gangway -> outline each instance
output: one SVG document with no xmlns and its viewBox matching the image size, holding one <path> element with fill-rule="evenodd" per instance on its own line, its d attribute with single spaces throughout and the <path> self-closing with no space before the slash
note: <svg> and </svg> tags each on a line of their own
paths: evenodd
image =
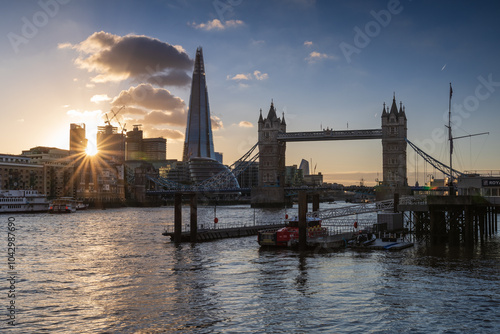
<svg viewBox="0 0 500 334">
<path fill-rule="evenodd" d="M 313 212 L 308 213 L 309 216 L 320 218 L 321 220 L 325 220 L 353 215 L 362 214 L 381 211 L 390 211 L 394 210 L 394 200 L 385 200 L 383 201 L 379 201 L 372 203 L 365 203 L 361 204 L 329 209 L 321 210 Z M 425 197 L 419 196 L 404 196 L 399 199 L 399 205 L 403 205 L 412 204 L 416 203 L 421 204 L 425 201 Z"/>
</svg>

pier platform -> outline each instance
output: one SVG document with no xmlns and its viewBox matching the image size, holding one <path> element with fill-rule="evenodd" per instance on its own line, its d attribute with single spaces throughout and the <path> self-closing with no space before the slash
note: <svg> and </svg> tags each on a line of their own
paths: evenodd
<svg viewBox="0 0 500 334">
<path fill-rule="evenodd" d="M 197 229 L 197 241 L 191 241 L 190 231 L 185 231 L 181 233 L 181 242 L 198 242 L 210 241 L 219 239 L 243 237 L 248 236 L 257 235 L 259 230 L 267 229 L 272 228 L 281 228 L 287 225 L 283 223 L 277 224 L 256 225 L 248 226 L 243 226 L 223 228 L 207 229 Z M 165 236 L 169 236 L 172 241 L 174 240 L 174 232 L 164 231 L 166 232 L 161 233 Z"/>
</svg>

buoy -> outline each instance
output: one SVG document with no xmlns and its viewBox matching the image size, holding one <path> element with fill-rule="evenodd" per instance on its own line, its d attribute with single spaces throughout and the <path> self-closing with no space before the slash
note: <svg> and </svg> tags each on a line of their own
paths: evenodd
<svg viewBox="0 0 500 334">
<path fill-rule="evenodd" d="M 214 221 L 215 224 L 218 223 L 218 218 L 216 217 L 215 216 Z"/>
<path fill-rule="evenodd" d="M 358 225 L 357 222 L 354 222 L 354 228 L 357 228 Z"/>
</svg>

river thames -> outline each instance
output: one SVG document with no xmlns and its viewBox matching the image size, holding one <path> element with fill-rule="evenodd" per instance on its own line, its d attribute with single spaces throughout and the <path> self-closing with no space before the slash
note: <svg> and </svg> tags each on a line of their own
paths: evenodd
<svg viewBox="0 0 500 334">
<path fill-rule="evenodd" d="M 341 250 L 321 253 L 311 252 L 302 254 L 291 250 L 260 250 L 255 237 L 221 240 L 203 243 L 175 245 L 161 233 L 173 223 L 173 208 L 131 208 L 84 211 L 66 215 L 32 214 L 1 215 L 2 278 L 0 286 L 2 316 L 1 333 L 309 333 L 500 333 L 500 234 L 472 248 L 431 247 L 423 244 L 398 252 Z M 284 217 L 285 210 L 254 210 L 246 206 L 216 207 L 219 223 L 243 221 L 276 221 Z M 14 269 L 8 266 L 8 217 L 15 217 L 15 254 Z M 199 224 L 213 222 L 214 207 L 198 207 Z M 11 286 L 9 281 L 11 270 L 15 270 L 15 296 L 8 297 Z M 15 325 L 9 324 L 9 306 L 15 301 Z M 189 219 L 188 208 L 184 208 L 184 218 Z"/>
</svg>

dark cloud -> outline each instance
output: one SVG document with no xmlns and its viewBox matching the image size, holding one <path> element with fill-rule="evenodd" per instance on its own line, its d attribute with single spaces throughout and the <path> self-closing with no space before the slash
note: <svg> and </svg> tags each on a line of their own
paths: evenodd
<svg viewBox="0 0 500 334">
<path fill-rule="evenodd" d="M 157 125 L 162 124 L 166 124 L 180 126 L 186 126 L 186 117 L 184 114 L 167 112 L 155 110 L 149 113 L 144 117 L 143 122 L 145 124 Z"/>
<path fill-rule="evenodd" d="M 151 76 L 146 79 L 149 83 L 160 86 L 178 86 L 180 87 L 189 85 L 191 78 L 185 71 L 174 70 L 168 73 L 161 73 Z"/>
<path fill-rule="evenodd" d="M 164 75 L 165 71 L 171 70 L 175 71 L 192 70 L 193 62 L 183 48 L 179 46 L 175 46 L 147 36 L 139 35 L 118 36 L 102 31 L 93 34 L 81 43 L 70 46 L 76 49 L 81 53 L 75 62 L 81 67 L 100 74 L 92 79 L 96 82 L 102 82 L 122 80 L 129 78 L 148 77 L 152 77 Z M 59 47 L 67 47 L 66 43 Z"/>
<path fill-rule="evenodd" d="M 131 87 L 127 90 L 121 91 L 119 95 L 112 100 L 112 105 L 116 106 L 120 106 L 124 105 L 128 107 L 141 107 L 152 110 L 160 110 L 184 113 L 186 108 L 184 101 L 180 98 L 173 95 L 167 90 L 163 88 L 156 88 L 149 84 L 141 84 L 135 87 Z"/>
<path fill-rule="evenodd" d="M 148 125 L 162 125 L 185 126 L 186 122 L 186 106 L 184 102 L 181 98 L 174 96 L 167 90 L 163 88 L 156 88 L 149 84 L 142 84 L 122 91 L 113 100 L 111 105 L 118 106 L 126 106 L 121 112 L 122 115 L 128 115 L 127 119 L 127 123 L 134 123 Z"/>
</svg>

